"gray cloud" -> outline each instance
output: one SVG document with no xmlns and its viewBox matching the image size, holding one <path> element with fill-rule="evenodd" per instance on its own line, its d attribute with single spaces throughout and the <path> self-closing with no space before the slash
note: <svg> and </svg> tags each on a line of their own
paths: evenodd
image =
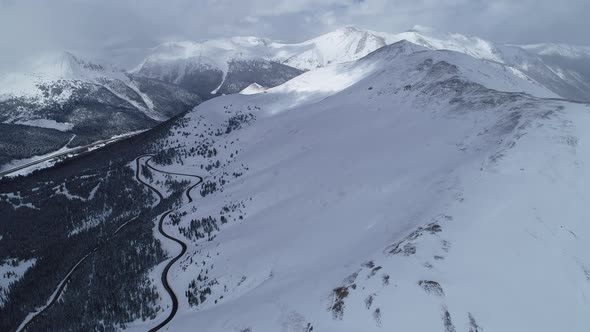
<svg viewBox="0 0 590 332">
<path fill-rule="evenodd" d="M 0 72 L 12 69 L 29 56 L 34 56 L 42 52 L 68 50 L 87 56 L 105 58 L 128 65 L 136 61 L 147 49 L 165 41 L 187 39 L 195 40 L 236 35 L 254 35 L 289 41 L 300 41 L 344 25 L 354 25 L 379 31 L 400 32 L 419 24 L 445 31 L 473 34 L 499 42 L 521 43 L 556 42 L 590 45 L 590 21 L 586 17 L 590 9 L 590 0 L 565 0 L 558 2 L 551 0 L 293 0 L 170 0 L 166 1 L 146 0 L 0 0 Z"/>
</svg>

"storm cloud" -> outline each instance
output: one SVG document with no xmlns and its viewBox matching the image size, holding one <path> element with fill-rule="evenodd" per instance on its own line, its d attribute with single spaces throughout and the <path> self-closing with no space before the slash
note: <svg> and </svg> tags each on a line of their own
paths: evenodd
<svg viewBox="0 0 590 332">
<path fill-rule="evenodd" d="M 590 45 L 590 21 L 586 18 L 590 10 L 590 0 L 518 0 L 267 0 L 170 0 L 166 1 L 142 0 L 0 0 L 0 72 L 12 70 L 23 60 L 43 52 L 67 50 L 86 56 L 130 66 L 150 47 L 169 40 L 193 40 L 240 35 L 254 35 L 292 42 L 301 41 L 345 25 L 354 25 L 368 29 L 390 32 L 400 32 L 418 25 L 429 26 L 441 31 L 473 34 L 502 43 L 522 43 L 554 42 Z"/>
</svg>

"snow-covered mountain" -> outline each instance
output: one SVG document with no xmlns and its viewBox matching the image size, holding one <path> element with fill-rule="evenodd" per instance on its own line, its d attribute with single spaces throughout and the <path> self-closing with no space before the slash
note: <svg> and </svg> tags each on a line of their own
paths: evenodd
<svg viewBox="0 0 590 332">
<path fill-rule="evenodd" d="M 204 100 L 219 94 L 237 93 L 251 84 L 256 82 L 265 86 L 276 86 L 300 74 L 301 70 L 273 61 L 268 48 L 268 40 L 252 37 L 235 37 L 227 39 L 210 40 L 202 43 L 188 42 L 174 42 L 166 43 L 157 47 L 134 72 L 139 76 L 152 78 L 176 84 L 199 94 Z"/>
<path fill-rule="evenodd" d="M 29 158 L 34 154 L 45 154 L 59 149 L 67 144 L 73 146 L 86 144 L 113 136 L 150 128 L 161 122 L 190 109 L 200 102 L 200 98 L 195 94 L 175 85 L 142 77 L 137 77 L 111 67 L 92 63 L 66 52 L 42 57 L 31 65 L 31 68 L 20 73 L 5 74 L 0 77 L 0 122 L 4 124 L 4 131 L 0 146 L 0 165 L 12 160 Z M 18 133 L 22 127 L 17 125 L 28 125 L 27 131 L 38 131 L 34 134 L 49 138 L 45 147 L 43 141 L 28 140 Z"/>
<path fill-rule="evenodd" d="M 363 57 L 371 52 L 388 44 L 387 40 L 380 34 L 360 29 L 356 27 L 345 27 L 301 43 L 293 44 L 286 44 L 277 42 L 269 43 L 272 53 L 273 58 L 281 62 L 300 69 L 306 70 L 352 61 Z"/>
<path fill-rule="evenodd" d="M 212 98 L 143 135 L 52 170 L 0 187 L 0 206 L 18 217 L 0 228 L 0 248 L 20 248 L 20 242 L 30 242 L 12 258 L 14 274 L 10 291 L 2 299 L 0 326 L 28 326 L 45 330 L 109 330 L 146 331 L 162 323 L 171 331 L 316 331 L 588 331 L 590 286 L 589 212 L 585 208 L 590 178 L 584 168 L 590 161 L 590 104 L 564 100 L 589 92 L 582 83 L 562 74 L 541 47 L 498 45 L 475 36 L 441 33 L 420 26 L 399 35 L 345 28 L 296 45 L 249 37 L 163 44 L 130 74 L 80 61 L 57 66 L 62 74 L 50 77 L 83 77 L 49 82 L 83 82 L 84 96 L 99 94 L 100 99 L 74 97 L 87 103 L 75 110 L 88 110 L 93 100 L 101 100 L 95 111 L 117 109 L 129 98 L 112 97 L 134 84 L 156 105 L 163 86 L 186 89 Z M 33 239 L 48 236 L 42 246 L 18 231 L 40 227 L 29 220 L 44 213 L 38 206 L 53 213 Z M 60 106 L 63 88 L 54 84 L 28 96 Z M 559 58 L 586 59 L 583 55 L 561 52 Z M 72 276 L 53 275 L 51 263 Z M 67 261 L 47 248 L 56 247 L 67 254 Z M 66 222 L 54 206 L 68 210 Z M 162 84 L 147 93 L 142 85 Z M 162 107 L 177 99 L 160 98 Z M 582 71 L 571 67 L 571 78 Z M 48 227 L 55 218 L 60 227 Z M 63 172 L 65 179 L 53 180 Z M 87 318 L 68 321 L 73 316 Z"/>
<path fill-rule="evenodd" d="M 171 172 L 198 174 L 206 178 L 199 197 L 191 203 L 185 200 L 165 224 L 166 232 L 188 244 L 187 252 L 167 275 L 179 299 L 179 311 L 168 326 L 174 331 L 190 331 L 196 325 L 203 331 L 375 331 L 386 330 L 427 331 L 585 331 L 590 324 L 586 299 L 590 294 L 590 256 L 586 239 L 590 234 L 583 193 L 590 182 L 581 165 L 590 161 L 590 147 L 584 143 L 590 119 L 587 105 L 549 100 L 555 94 L 508 65 L 452 51 L 436 51 L 404 41 L 383 47 L 357 61 L 311 70 L 284 84 L 253 95 L 237 94 L 211 99 L 187 114 L 162 142 L 164 151 L 172 152 L 171 164 L 157 166 Z M 158 320 L 128 324 L 128 330 L 144 330 L 167 315 L 165 308 Z M 172 257 L 178 252 L 177 244 L 161 239 Z M 216 153 L 190 153 L 189 148 Z M 161 308 L 169 307 L 169 299 L 163 298 Z M 153 273 L 152 280 L 157 284 L 161 274 Z M 179 144 L 185 149 L 165 150 Z"/>
<path fill-rule="evenodd" d="M 254 94 L 263 92 L 269 89 L 257 83 L 253 83 L 247 87 L 241 91 L 240 90 L 240 94 Z"/>
<path fill-rule="evenodd" d="M 346 27 L 300 43 L 289 44 L 256 37 L 239 37 L 211 40 L 200 43 L 188 42 L 167 43 L 160 46 L 135 70 L 138 74 L 180 84 L 205 96 L 210 92 L 235 93 L 245 88 L 249 84 L 237 84 L 238 89 L 222 89 L 227 73 L 232 71 L 231 64 L 242 61 L 246 62 L 255 60 L 264 63 L 269 68 L 271 63 L 278 67 L 278 63 L 301 70 L 308 70 L 356 60 L 383 46 L 404 40 L 435 50 L 450 50 L 460 52 L 477 58 L 498 62 L 515 68 L 564 98 L 578 100 L 590 100 L 589 83 L 586 63 L 578 64 L 588 53 L 588 48 L 560 45 L 561 53 L 574 54 L 577 62 L 570 60 L 567 67 L 546 58 L 555 52 L 538 45 L 528 46 L 500 45 L 478 37 L 452 33 L 439 32 L 427 27 L 417 26 L 410 30 L 396 34 L 365 30 L 354 27 Z M 279 68 L 273 68 L 267 74 L 281 78 L 270 82 L 254 76 L 247 81 L 271 87 L 283 82 L 299 74 L 282 66 L 283 74 L 275 74 Z M 554 50 L 559 47 L 552 45 Z"/>
<path fill-rule="evenodd" d="M 63 105 L 69 102 L 73 95 L 91 85 L 99 89 L 103 88 L 109 93 L 125 102 L 146 116 L 157 121 L 161 121 L 170 117 L 168 110 L 157 109 L 149 95 L 141 91 L 141 85 L 130 75 L 121 70 L 83 60 L 68 52 L 64 52 L 40 58 L 33 64 L 31 69 L 22 73 L 9 73 L 0 77 L 0 95 L 3 100 L 18 98 L 25 98 L 31 100 L 41 106 L 53 104 Z"/>
<path fill-rule="evenodd" d="M 387 44 L 386 38 L 381 34 L 352 27 L 345 27 L 304 42 L 290 44 L 257 37 L 236 37 L 195 42 L 186 41 L 165 43 L 155 48 L 133 72 L 141 76 L 153 78 L 177 84 L 197 93 L 206 99 L 213 95 L 236 93 L 255 83 L 268 87 L 273 87 L 283 83 L 307 70 L 356 60 Z"/>
<path fill-rule="evenodd" d="M 571 99 L 590 100 L 590 64 L 590 47 L 578 46 L 562 44 L 536 44 L 534 45 L 525 45 L 520 47 L 532 53 L 537 54 L 552 71 L 563 80 L 576 88 L 577 93 L 571 95 Z"/>
<path fill-rule="evenodd" d="M 544 47 L 540 45 L 521 46 L 496 44 L 492 42 L 475 36 L 471 36 L 454 33 L 442 33 L 426 27 L 417 26 L 410 30 L 399 34 L 389 34 L 376 33 L 384 36 L 388 43 L 404 40 L 432 49 L 442 49 L 451 50 L 467 54 L 474 57 L 502 63 L 514 67 L 562 97 L 568 99 L 590 101 L 590 79 L 588 73 L 588 61 L 578 64 L 573 61 L 568 61 L 569 66 L 564 67 L 559 61 L 553 61 L 548 54 L 555 54 L 557 48 L 564 54 L 575 54 L 577 58 L 587 58 L 588 48 L 563 45 L 559 47 L 554 45 Z"/>
</svg>

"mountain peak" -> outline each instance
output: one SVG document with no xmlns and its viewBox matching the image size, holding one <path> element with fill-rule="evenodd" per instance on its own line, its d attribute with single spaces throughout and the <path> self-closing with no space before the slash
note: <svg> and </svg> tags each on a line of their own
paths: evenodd
<svg viewBox="0 0 590 332">
<path fill-rule="evenodd" d="M 373 59 L 380 58 L 386 60 L 391 60 L 399 55 L 407 54 L 411 54 L 416 52 L 428 50 L 428 48 L 416 44 L 404 39 L 396 42 L 382 47 L 374 51 L 365 58 L 360 60 L 361 61 L 366 59 L 372 61 Z"/>
<path fill-rule="evenodd" d="M 92 63 L 81 58 L 68 51 L 58 52 L 59 53 L 48 54 L 37 59 L 33 64 L 33 72 L 38 75 L 52 79 L 76 79 L 87 76 L 92 73 L 92 76 L 105 71 L 105 67 L 99 64 Z"/>
</svg>

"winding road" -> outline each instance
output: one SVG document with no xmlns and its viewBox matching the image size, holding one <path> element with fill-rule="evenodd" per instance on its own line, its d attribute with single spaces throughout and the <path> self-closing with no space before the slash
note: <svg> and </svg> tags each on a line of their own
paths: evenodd
<svg viewBox="0 0 590 332">
<path fill-rule="evenodd" d="M 34 312 L 29 313 L 17 329 L 17 332 L 24 331 L 28 328 L 35 318 L 55 304 L 61 296 L 71 276 L 85 260 L 98 250 L 101 246 L 117 234 L 130 223 L 138 218 L 135 216 L 118 227 L 111 236 L 88 252 L 79 260 L 74 265 L 60 282 L 50 297 L 45 305 L 39 308 Z M 178 299 L 168 281 L 167 277 L 171 266 L 185 254 L 187 247 L 185 243 L 171 236 L 164 231 L 163 227 L 164 219 L 174 210 L 168 210 L 159 219 L 158 231 L 165 237 L 177 243 L 181 246 L 181 252 L 168 263 L 162 273 L 161 280 L 172 301 L 172 310 L 167 318 L 155 327 L 149 330 L 150 332 L 157 331 L 170 322 L 174 317 L 178 309 Z M 151 169 L 158 172 L 174 175 L 198 178 L 198 182 L 192 185 L 186 190 L 186 195 L 190 204 L 193 200 L 190 194 L 192 189 L 202 183 L 203 179 L 202 177 L 195 175 L 169 172 L 157 169 L 150 165 L 149 161 L 154 156 L 150 154 L 135 157 L 136 167 L 135 176 L 138 182 L 146 186 L 156 194 L 161 202 L 164 198 L 161 192 L 140 178 L 140 158 L 149 157 L 146 161 L 146 165 Z"/>
<path fill-rule="evenodd" d="M 174 210 L 168 210 L 159 219 L 158 231 L 166 238 L 175 242 L 181 246 L 181 250 L 179 254 L 174 257 L 168 262 L 163 271 L 161 277 L 161 282 L 171 298 L 172 304 L 172 310 L 166 319 L 153 328 L 148 331 L 150 332 L 154 332 L 159 330 L 170 322 L 176 314 L 178 309 L 178 299 L 168 280 L 169 269 L 187 252 L 187 245 L 180 240 L 166 233 L 163 227 L 165 218 Z M 149 164 L 149 162 L 154 155 L 143 155 L 136 158 L 136 177 L 138 181 L 146 186 L 155 193 L 159 198 L 161 202 L 164 198 L 161 192 L 151 185 L 144 181 L 139 177 L 140 171 L 140 159 L 144 157 L 149 157 L 145 163 L 147 167 L 154 171 L 166 174 L 191 177 L 198 178 L 198 182 L 187 188 L 186 193 L 189 203 L 193 201 L 193 200 L 190 194 L 191 190 L 203 182 L 202 176 L 164 171 L 156 168 Z"/>
</svg>

